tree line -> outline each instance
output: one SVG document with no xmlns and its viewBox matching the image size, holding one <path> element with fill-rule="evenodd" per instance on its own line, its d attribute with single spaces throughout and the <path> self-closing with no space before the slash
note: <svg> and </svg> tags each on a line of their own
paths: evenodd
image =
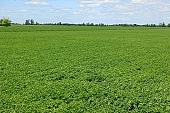
<svg viewBox="0 0 170 113">
<path fill-rule="evenodd" d="M 90 22 L 86 23 L 75 24 L 67 23 L 57 22 L 59 23 L 45 23 L 41 24 L 37 22 L 33 22 L 35 21 L 33 19 L 29 19 L 25 21 L 24 25 L 59 25 L 74 26 L 116 26 L 131 27 L 129 26 L 135 27 L 139 26 L 148 27 L 170 27 L 170 23 L 166 25 L 163 21 L 163 23 L 159 23 L 158 25 L 154 24 L 147 24 L 143 25 L 133 24 L 111 24 L 113 25 L 101 23 L 97 24 L 91 23 Z"/>
<path fill-rule="evenodd" d="M 153 24 L 147 24 L 144 26 L 149 27 L 170 27 L 170 23 L 166 25 L 164 22 L 163 23 L 159 23 L 159 25 Z"/>
<path fill-rule="evenodd" d="M 39 25 L 39 23 L 37 22 L 35 23 L 33 19 L 29 19 L 25 21 L 25 25 Z"/>
<path fill-rule="evenodd" d="M 68 23 L 64 23 L 60 22 L 56 23 L 43 23 L 43 24 L 36 22 L 32 19 L 28 19 L 24 21 L 26 22 L 22 24 L 24 25 L 56 25 L 71 26 L 116 26 L 131 27 L 129 26 L 136 27 L 140 26 L 143 27 L 141 26 L 146 27 L 170 27 L 170 23 L 166 25 L 164 22 L 157 24 L 159 25 L 153 24 L 147 24 L 143 25 L 133 24 L 111 24 L 113 25 L 101 23 L 97 24 L 91 23 L 87 22 L 89 23 L 72 24 Z M 12 21 L 8 18 L 2 18 L 4 19 L 0 19 L 0 26 L 11 26 L 11 24 L 16 25 L 21 25 L 21 24 L 15 23 L 11 23 Z"/>
</svg>

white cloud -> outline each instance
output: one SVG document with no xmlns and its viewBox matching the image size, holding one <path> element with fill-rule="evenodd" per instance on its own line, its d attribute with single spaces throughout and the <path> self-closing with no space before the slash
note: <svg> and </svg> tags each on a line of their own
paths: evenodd
<svg viewBox="0 0 170 113">
<path fill-rule="evenodd" d="M 49 3 L 38 0 L 32 0 L 28 2 L 25 2 L 25 4 L 33 5 L 44 6 L 49 5 Z"/>
<path fill-rule="evenodd" d="M 131 12 L 126 12 L 122 14 L 126 15 L 133 15 L 133 13 Z"/>
<path fill-rule="evenodd" d="M 46 11 L 51 12 L 58 12 L 56 13 L 61 12 L 61 9 L 57 8 L 56 8 L 54 9 L 49 9 Z"/>
<path fill-rule="evenodd" d="M 166 12 L 170 12 L 170 8 L 168 7 L 162 7 L 162 11 Z"/>
<path fill-rule="evenodd" d="M 14 11 L 10 9 L 9 9 L 0 9 L 0 12 L 5 12 L 10 13 Z"/>
<path fill-rule="evenodd" d="M 147 0 L 133 0 L 130 2 L 135 3 L 146 3 Z"/>
<path fill-rule="evenodd" d="M 28 10 L 18 10 L 18 12 L 26 12 Z"/>
<path fill-rule="evenodd" d="M 92 7 L 97 7 L 103 4 L 107 4 L 116 3 L 120 0 L 79 0 L 80 4 L 80 7 L 85 7 L 83 6 Z"/>
<path fill-rule="evenodd" d="M 13 12 L 26 12 L 27 10 L 22 9 L 24 10 L 18 10 L 6 9 L 0 9 L 0 12 L 10 13 Z"/>
<path fill-rule="evenodd" d="M 72 9 L 70 8 L 65 8 L 61 10 L 65 11 L 70 11 Z"/>
<path fill-rule="evenodd" d="M 155 0 L 157 1 L 153 0 L 132 0 L 131 3 L 142 4 L 157 4 L 158 2 L 161 3 L 163 1 L 161 0 Z"/>
<path fill-rule="evenodd" d="M 80 12 L 73 12 L 74 15 L 80 14 Z"/>
<path fill-rule="evenodd" d="M 167 21 L 167 18 L 170 13 L 170 1 L 162 0 L 128 0 L 124 1 L 114 0 L 79 0 L 79 8 L 81 8 L 73 13 L 73 14 L 79 16 L 83 19 L 83 18 L 87 17 L 86 20 L 97 22 L 98 22 L 99 18 L 101 22 L 107 21 L 109 23 L 137 23 L 141 24 L 150 23 L 158 23 L 163 21 Z M 105 6 L 103 6 L 103 4 L 108 4 Z"/>
<path fill-rule="evenodd" d="M 64 13 L 65 11 L 65 13 L 70 11 L 72 9 L 70 8 L 62 8 L 56 7 L 58 8 L 53 8 L 45 10 L 48 12 L 52 12 L 53 14 L 53 12 L 58 13 Z"/>
</svg>

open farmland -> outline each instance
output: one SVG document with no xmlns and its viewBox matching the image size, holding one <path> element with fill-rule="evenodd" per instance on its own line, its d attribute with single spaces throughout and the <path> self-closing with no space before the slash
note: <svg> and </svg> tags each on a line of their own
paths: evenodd
<svg viewBox="0 0 170 113">
<path fill-rule="evenodd" d="M 170 113 L 170 28 L 156 28 L 134 27 L 105 27 L 57 26 L 12 26 L 10 27 L 0 27 L 0 112 L 12 113 L 27 112 L 46 112 L 69 113 L 109 113 L 113 112 L 118 113 L 127 113 L 125 112 L 134 113 Z"/>
</svg>

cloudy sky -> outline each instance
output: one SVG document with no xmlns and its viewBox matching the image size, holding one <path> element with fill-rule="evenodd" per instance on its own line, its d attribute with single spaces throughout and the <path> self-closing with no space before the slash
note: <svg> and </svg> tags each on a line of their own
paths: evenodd
<svg viewBox="0 0 170 113">
<path fill-rule="evenodd" d="M 66 23 L 88 23 L 86 22 L 94 23 L 117 24 L 117 23 L 140 24 L 153 23 L 158 24 L 162 22 L 169 23 L 170 23 L 170 0 L 0 0 L 0 18 L 7 17 L 10 19 L 15 23 L 24 23 L 26 19 L 33 19 L 38 22 L 41 23 L 55 23 L 59 22 Z"/>
</svg>

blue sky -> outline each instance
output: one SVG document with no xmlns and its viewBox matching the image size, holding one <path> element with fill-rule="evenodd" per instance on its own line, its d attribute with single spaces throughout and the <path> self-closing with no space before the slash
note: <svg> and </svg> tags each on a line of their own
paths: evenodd
<svg viewBox="0 0 170 113">
<path fill-rule="evenodd" d="M 95 23 L 115 24 L 122 23 L 134 24 L 135 23 L 140 24 L 144 24 L 149 23 L 158 24 L 162 22 L 165 22 L 166 24 L 170 23 L 170 0 L 0 0 L 0 18 L 7 17 L 15 23 L 24 23 L 26 19 L 34 19 L 34 21 L 36 21 L 40 23 L 56 23 L 60 22 L 65 23 L 88 23 L 86 22 Z"/>
</svg>

